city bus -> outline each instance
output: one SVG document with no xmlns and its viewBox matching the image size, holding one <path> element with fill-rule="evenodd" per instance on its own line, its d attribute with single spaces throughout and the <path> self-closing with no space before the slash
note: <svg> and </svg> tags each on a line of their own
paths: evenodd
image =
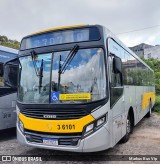
<svg viewBox="0 0 160 164">
<path fill-rule="evenodd" d="M 154 74 L 153 70 L 127 47 L 110 31 L 102 25 L 76 25 L 72 26 L 54 28 L 34 33 L 25 37 L 22 39 L 19 54 L 19 67 L 18 96 L 16 109 L 17 111 L 17 138 L 19 143 L 35 147 L 58 150 L 80 152 L 92 152 L 104 150 L 115 146 L 119 141 L 123 142 L 127 142 L 134 126 L 145 116 L 150 116 L 152 108 L 155 102 L 155 97 Z"/>
<path fill-rule="evenodd" d="M 14 88 L 10 86 L 6 86 L 7 81 L 5 81 L 5 74 L 9 73 L 10 72 L 14 78 L 10 79 L 13 84 L 16 85 L 17 79 L 17 66 L 15 66 L 18 54 L 18 50 L 2 46 L 0 46 L 0 130 L 16 127 L 16 117 L 17 119 L 16 112 L 16 105 L 17 93 L 17 89 L 16 87 Z M 7 62 L 9 65 L 4 70 L 4 66 Z"/>
</svg>

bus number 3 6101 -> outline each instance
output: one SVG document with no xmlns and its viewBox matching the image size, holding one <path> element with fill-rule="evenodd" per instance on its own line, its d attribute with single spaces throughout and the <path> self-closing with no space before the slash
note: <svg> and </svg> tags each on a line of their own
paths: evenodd
<svg viewBox="0 0 160 164">
<path fill-rule="evenodd" d="M 66 124 L 67 125 L 64 124 L 62 125 L 57 125 L 57 129 L 60 130 L 71 130 L 75 129 L 75 125 L 69 124 L 70 125 Z"/>
</svg>

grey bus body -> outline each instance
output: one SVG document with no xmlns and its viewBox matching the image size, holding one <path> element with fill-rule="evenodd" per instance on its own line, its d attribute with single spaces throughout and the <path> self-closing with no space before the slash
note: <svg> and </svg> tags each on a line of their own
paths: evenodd
<svg viewBox="0 0 160 164">
<path fill-rule="evenodd" d="M 0 80 L 0 130 L 16 127 L 16 108 L 17 90 L 7 86 L 4 83 L 4 65 L 5 63 L 13 60 L 17 58 L 18 52 L 19 51 L 11 48 L 9 48 L 2 46 L 0 46 L 0 73 L 1 71 Z"/>
<path fill-rule="evenodd" d="M 105 54 L 106 85 L 106 97 L 100 101 L 96 101 L 91 103 L 79 105 L 73 104 L 69 105 L 67 104 L 63 105 L 41 104 L 36 104 L 22 103 L 18 99 L 17 106 L 18 121 L 17 124 L 17 138 L 20 143 L 40 148 L 80 152 L 91 152 L 104 150 L 113 147 L 122 139 L 127 140 L 127 135 L 132 131 L 127 127 L 132 128 L 146 115 L 150 115 L 153 106 L 155 102 L 155 97 L 154 74 L 153 70 L 148 66 L 136 55 L 127 47 L 114 35 L 109 30 L 104 27 L 99 25 L 91 26 L 88 25 L 81 28 L 90 27 L 96 27 L 99 29 L 101 36 L 100 40 L 89 42 L 81 42 L 77 43 L 80 48 L 95 47 L 103 47 Z M 77 133 L 63 134 L 50 132 L 46 132 L 39 130 L 42 124 L 29 130 L 29 124 L 27 128 L 26 120 L 32 116 L 27 110 L 28 108 L 33 110 L 38 109 L 56 108 L 60 110 L 63 108 L 67 110 L 67 105 L 69 109 L 76 108 L 83 108 L 93 117 L 95 121 L 91 122 L 87 125 L 84 126 L 82 133 Z M 18 53 L 20 58 L 25 56 L 34 50 L 36 54 L 56 51 L 55 52 L 67 49 L 71 49 L 76 43 L 70 43 L 72 44 L 53 45 L 37 48 L 22 50 Z M 36 118 L 36 121 L 46 122 L 46 126 L 52 129 L 51 124 L 47 124 L 47 121 L 55 120 L 54 115 L 49 115 L 45 118 Z M 47 145 L 43 143 L 43 138 L 55 139 L 59 142 L 54 145 Z M 87 126 L 91 124 L 91 130 L 86 136 L 85 133 Z M 92 129 L 92 125 L 97 126 L 99 122 L 104 122 L 101 127 L 96 127 Z M 77 138 L 77 143 L 73 145 L 71 141 L 75 141 Z M 119 66 L 115 66 L 116 62 Z M 34 117 L 30 120 L 34 121 Z"/>
</svg>

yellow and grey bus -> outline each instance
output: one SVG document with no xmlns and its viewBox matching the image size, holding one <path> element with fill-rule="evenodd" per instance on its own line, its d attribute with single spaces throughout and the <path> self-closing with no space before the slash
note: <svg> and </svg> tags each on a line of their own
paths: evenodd
<svg viewBox="0 0 160 164">
<path fill-rule="evenodd" d="M 41 31 L 25 37 L 22 39 L 19 54 L 19 76 L 17 108 L 17 138 L 20 143 L 41 148 L 80 152 L 91 152 L 103 150 L 112 147 L 120 141 L 125 142 L 128 140 L 133 128 L 145 115 L 150 116 L 152 108 L 155 102 L 155 97 L 154 74 L 153 70 L 147 65 L 106 28 L 100 25 L 78 25 L 55 28 Z"/>
</svg>

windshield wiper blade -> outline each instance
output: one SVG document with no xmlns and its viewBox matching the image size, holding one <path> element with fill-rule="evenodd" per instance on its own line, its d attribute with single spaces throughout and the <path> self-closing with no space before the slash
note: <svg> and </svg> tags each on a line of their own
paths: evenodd
<svg viewBox="0 0 160 164">
<path fill-rule="evenodd" d="M 66 70 L 68 66 L 73 59 L 77 52 L 79 48 L 78 44 L 77 46 L 76 44 L 71 50 L 68 55 L 63 64 L 61 67 L 61 69 L 59 71 L 60 74 L 63 74 Z"/>
<path fill-rule="evenodd" d="M 61 54 L 59 60 L 59 64 L 58 79 L 58 92 L 60 87 L 61 74 L 63 74 L 66 70 L 68 66 L 73 59 L 77 52 L 79 48 L 78 44 L 77 46 L 76 44 L 71 50 L 65 60 L 62 66 L 61 63 Z"/>
<path fill-rule="evenodd" d="M 59 92 L 60 85 L 61 73 L 60 74 L 62 66 L 61 63 L 61 54 L 59 60 L 59 65 L 58 78 L 58 90 Z"/>
<path fill-rule="evenodd" d="M 34 51 L 29 52 L 31 53 L 32 60 L 35 71 L 37 78 L 39 76 L 38 69 L 36 66 L 35 62 L 35 58 L 37 54 L 36 53 L 35 51 Z"/>
<path fill-rule="evenodd" d="M 42 59 L 39 73 L 39 94 L 41 91 L 42 85 L 43 71 L 43 59 Z"/>
<path fill-rule="evenodd" d="M 43 60 L 42 58 L 40 67 L 39 71 L 38 69 L 35 62 L 35 58 L 37 55 L 35 51 L 31 51 L 31 55 L 33 64 L 35 71 L 37 77 L 39 77 L 39 84 L 38 89 L 39 87 L 39 94 L 41 91 L 42 85 L 43 71 Z"/>
</svg>

